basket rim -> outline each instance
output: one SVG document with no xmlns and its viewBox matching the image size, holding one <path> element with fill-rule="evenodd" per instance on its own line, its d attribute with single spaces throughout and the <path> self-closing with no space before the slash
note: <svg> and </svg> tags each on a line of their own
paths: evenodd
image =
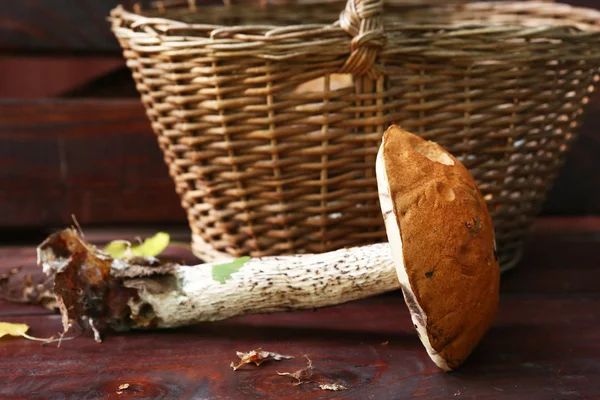
<svg viewBox="0 0 600 400">
<path fill-rule="evenodd" d="M 497 0 L 493 1 L 476 1 L 469 3 L 452 3 L 423 6 L 430 15 L 448 15 L 449 10 L 457 10 L 463 13 L 471 12 L 490 13 L 501 11 L 508 11 L 512 14 L 535 11 L 542 16 L 562 21 L 558 24 L 536 25 L 536 31 L 548 34 L 556 33 L 561 34 L 600 36 L 600 10 L 544 0 L 532 0 L 524 2 L 513 0 Z M 291 31 L 316 31 L 325 29 L 336 30 L 347 35 L 336 20 L 329 23 L 307 23 L 286 25 L 270 24 L 227 25 L 217 24 L 188 23 L 168 16 L 173 9 L 166 8 L 163 12 L 164 16 L 152 15 L 145 15 L 139 12 L 128 10 L 121 3 L 110 11 L 109 21 L 121 20 L 130 23 L 131 30 L 145 26 L 155 28 L 160 35 L 180 30 L 205 32 L 211 30 L 239 28 L 248 30 L 267 31 L 280 30 L 284 27 Z M 498 29 L 505 33 L 516 33 L 520 31 L 531 31 L 532 27 L 526 24 L 499 23 L 483 22 L 475 23 L 471 21 L 457 20 L 445 23 L 420 23 L 404 22 L 400 20 L 385 24 L 384 31 L 389 35 L 388 27 L 413 30 L 417 29 L 426 30 L 437 29 L 449 32 L 453 35 L 468 35 L 474 32 L 484 33 L 488 30 Z M 238 4 L 229 7 L 243 9 L 265 9 L 264 6 L 253 4 Z M 391 4 L 387 1 L 383 7 L 395 7 L 414 8 L 413 4 Z M 208 5 L 202 7 L 203 11 L 227 8 L 228 6 Z M 297 4 L 271 4 L 269 7 L 299 7 Z M 186 34 L 186 37 L 206 37 Z M 527 20 L 527 16 L 521 16 L 520 20 Z"/>
<path fill-rule="evenodd" d="M 563 60 L 577 61 L 581 60 L 600 61 L 600 11 L 589 14 L 588 9 L 537 0 L 524 3 L 511 0 L 488 2 L 474 2 L 467 5 L 452 5 L 426 7 L 429 16 L 433 12 L 443 16 L 452 15 L 447 10 L 457 9 L 466 14 L 473 9 L 479 19 L 495 10 L 508 10 L 510 16 L 515 15 L 530 23 L 518 25 L 502 23 L 477 23 L 466 17 L 452 23 L 419 23 L 413 19 L 409 21 L 384 21 L 384 45 L 378 52 L 378 57 L 418 55 L 446 60 L 451 59 L 453 63 L 506 62 L 523 62 L 550 61 L 558 56 Z M 125 10 L 122 6 L 117 6 L 111 12 L 112 31 L 124 47 L 141 54 L 160 54 L 165 61 L 172 60 L 176 57 L 193 55 L 217 57 L 222 59 L 249 55 L 276 62 L 281 61 L 300 60 L 307 55 L 325 52 L 331 56 L 348 58 L 351 53 L 352 36 L 341 27 L 339 21 L 328 24 L 272 25 L 245 25 L 229 26 L 205 24 L 192 24 L 167 18 L 149 17 Z M 566 23 L 541 25 L 535 17 L 519 16 L 519 11 L 536 10 L 541 4 L 545 7 L 544 15 L 557 16 Z M 577 21 L 573 15 L 594 23 L 593 30 L 575 26 Z M 377 74 L 384 72 L 381 65 L 377 65 Z"/>
</svg>

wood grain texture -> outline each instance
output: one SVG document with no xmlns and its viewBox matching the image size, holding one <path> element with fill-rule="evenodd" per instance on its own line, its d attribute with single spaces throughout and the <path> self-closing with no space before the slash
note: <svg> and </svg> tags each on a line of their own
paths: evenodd
<svg viewBox="0 0 600 400">
<path fill-rule="evenodd" d="M 130 395 L 143 398 L 182 399 L 274 399 L 345 398 L 352 399 L 456 398 L 550 399 L 592 399 L 600 396 L 600 387 L 592 382 L 600 371 L 600 349 L 595 345 L 600 329 L 594 318 L 600 311 L 600 301 L 597 297 L 585 296 L 535 299 L 518 296 L 503 296 L 498 321 L 462 369 L 450 374 L 439 371 L 427 357 L 412 327 L 408 313 L 400 297 L 387 296 L 312 312 L 242 318 L 220 323 L 164 332 L 136 333 L 108 337 L 100 345 L 87 335 L 61 344 L 60 348 L 22 340 L 3 340 L 0 344 L 0 395 L 24 398 L 118 398 L 116 392 L 119 384 L 130 383 Z M 234 373 L 228 364 L 236 359 L 235 350 L 246 351 L 260 346 L 265 349 L 295 356 L 294 360 L 268 363 L 258 367 L 248 366 Z M 312 359 L 316 378 L 345 385 L 349 390 L 337 393 L 321 391 L 314 382 L 294 387 L 288 378 L 277 375 L 277 371 L 294 371 L 305 366 L 304 353 Z M 9 318 L 14 322 L 26 323 L 32 326 L 32 335 L 49 336 L 60 330 L 59 316 L 24 316 Z"/>
<path fill-rule="evenodd" d="M 18 101 L 0 100 L 0 192 L 0 228 L 17 227 L 38 227 L 62 225 L 71 223 L 71 213 L 75 213 L 84 224 L 102 224 L 135 222 L 162 223 L 185 223 L 185 216 L 142 105 L 137 98 L 127 99 L 59 99 Z M 577 215 L 600 214 L 600 96 L 596 95 L 588 109 L 577 139 L 561 172 L 544 205 L 541 215 Z"/>
<path fill-rule="evenodd" d="M 117 0 L 80 0 L 75 2 L 57 1 L 27 0 L 29 1 L 4 1 L 0 10 L 0 52 L 12 52 L 53 51 L 66 52 L 77 51 L 81 52 L 100 51 L 118 52 L 118 44 L 111 32 L 106 18 L 111 9 L 121 2 Z"/>
<path fill-rule="evenodd" d="M 29 102 L 5 101 L 0 104 L 0 181 L 0 226 L 44 226 L 69 223 L 72 213 L 78 217 L 81 223 L 87 224 L 101 221 L 105 223 L 132 221 L 185 221 L 184 216 L 161 154 L 142 107 L 138 100 L 95 101 L 91 100 L 54 101 Z"/>
<path fill-rule="evenodd" d="M 10 98 L 14 99 L 59 97 L 66 93 L 71 93 L 87 83 L 112 72 L 124 66 L 124 60 L 120 57 L 66 57 L 0 57 L 0 98 Z"/>
<path fill-rule="evenodd" d="M 452 373 L 440 372 L 428 358 L 417 337 L 400 294 L 394 293 L 315 311 L 249 316 L 182 329 L 109 335 L 99 345 L 87 334 L 61 344 L 60 348 L 19 339 L 0 339 L 0 398 L 110 398 L 130 397 L 153 399 L 319 399 L 334 398 L 357 399 L 476 399 L 594 399 L 600 397 L 600 386 L 595 383 L 600 371 L 599 325 L 600 305 L 600 256 L 597 251 L 600 229 L 599 218 L 580 219 L 542 219 L 537 223 L 521 265 L 503 276 L 501 303 L 498 317 L 493 327 L 463 367 Z M 61 328 L 59 316 L 33 306 L 22 306 L 0 302 L 0 320 L 30 324 L 32 335 L 46 337 L 56 334 Z M 260 367 L 246 366 L 234 373 L 228 364 L 236 359 L 235 350 L 245 351 L 261 346 L 265 349 L 295 356 L 294 360 L 266 363 Z M 277 371 L 294 371 L 305 366 L 304 353 L 312 359 L 316 380 L 340 383 L 349 389 L 342 392 L 324 392 L 315 382 L 293 387 L 289 378 L 277 375 Z M 18 263 L 35 269 L 34 246 L 0 248 L 0 273 Z M 109 237 L 110 231 L 96 232 L 92 230 L 87 234 L 93 242 L 101 243 Z M 121 395 L 117 394 L 119 384 L 131 385 Z M 184 255 L 182 249 L 168 249 L 172 254 Z M 114 236 L 123 237 L 124 232 L 116 231 Z"/>
</svg>

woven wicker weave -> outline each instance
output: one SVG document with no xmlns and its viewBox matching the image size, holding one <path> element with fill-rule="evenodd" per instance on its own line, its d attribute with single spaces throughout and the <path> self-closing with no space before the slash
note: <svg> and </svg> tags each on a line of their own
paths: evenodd
<svg viewBox="0 0 600 400">
<path fill-rule="evenodd" d="M 160 2 L 154 11 L 114 9 L 111 16 L 113 30 L 121 45 L 189 219 L 195 254 L 208 260 L 244 255 L 260 256 L 289 253 L 318 252 L 387 240 L 377 198 L 374 162 L 382 133 L 392 122 L 444 146 L 463 161 L 479 183 L 494 219 L 502 268 L 507 269 L 517 263 L 524 238 L 570 146 L 583 107 L 596 81 L 600 62 L 600 12 L 545 2 L 490 2 L 417 8 L 378 0 L 349 0 L 346 6 L 338 1 L 255 6 L 249 3 L 225 7 L 179 7 Z"/>
</svg>

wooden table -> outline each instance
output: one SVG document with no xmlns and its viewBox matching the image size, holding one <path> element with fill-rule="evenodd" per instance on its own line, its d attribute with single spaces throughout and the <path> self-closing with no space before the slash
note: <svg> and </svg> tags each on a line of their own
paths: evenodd
<svg viewBox="0 0 600 400">
<path fill-rule="evenodd" d="M 463 367 L 452 373 L 440 372 L 428 358 L 412 326 L 408 312 L 399 294 L 393 293 L 322 310 L 241 317 L 226 321 L 183 329 L 155 332 L 140 332 L 108 336 L 99 345 L 88 335 L 64 342 L 59 347 L 21 339 L 0 339 L 0 399 L 55 399 L 140 398 L 163 399 L 309 399 L 316 398 L 381 399 L 422 398 L 426 399 L 467 398 L 515 399 L 600 399 L 600 218 L 539 219 L 528 242 L 522 263 L 503 276 L 501 306 L 495 325 Z M 0 302 L 0 321 L 26 323 L 31 326 L 30 334 L 42 337 L 52 336 L 60 330 L 60 317 L 37 306 Z M 265 363 L 259 367 L 248 365 L 234 373 L 228 365 L 236 359 L 236 350 L 247 351 L 257 347 L 294 356 L 293 360 Z M 0 272 L 22 265 L 27 270 L 36 271 L 34 247 L 37 243 L 27 246 L 3 247 L 0 251 Z M 291 378 L 277 375 L 277 371 L 294 371 L 306 365 L 304 354 L 312 360 L 316 380 L 340 383 L 348 388 L 343 392 L 324 391 L 314 382 L 293 387 Z M 88 236 L 100 242 L 112 236 L 109 231 L 98 235 L 88 231 Z M 121 394 L 116 393 L 121 384 L 130 384 Z M 188 253 L 186 261 L 195 262 Z"/>
</svg>

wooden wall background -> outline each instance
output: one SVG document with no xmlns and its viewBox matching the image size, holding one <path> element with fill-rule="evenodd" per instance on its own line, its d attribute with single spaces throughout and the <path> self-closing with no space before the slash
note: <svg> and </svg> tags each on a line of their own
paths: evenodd
<svg viewBox="0 0 600 400">
<path fill-rule="evenodd" d="M 106 20 L 109 10 L 119 3 L 130 3 L 130 0 L 83 0 L 64 2 L 30 0 L 5 2 L 0 9 L 0 228 L 55 226 L 70 223 L 73 212 L 82 224 L 107 224 L 139 222 L 156 223 L 185 223 L 185 217 L 131 78 Z M 543 208 L 543 215 L 579 215 L 600 214 L 600 95 L 596 94 L 587 111 L 585 119 L 570 155 Z M 600 8 L 599 0 L 569 0 L 569 4 Z M 148 201 L 155 196 L 161 201 Z"/>
</svg>

